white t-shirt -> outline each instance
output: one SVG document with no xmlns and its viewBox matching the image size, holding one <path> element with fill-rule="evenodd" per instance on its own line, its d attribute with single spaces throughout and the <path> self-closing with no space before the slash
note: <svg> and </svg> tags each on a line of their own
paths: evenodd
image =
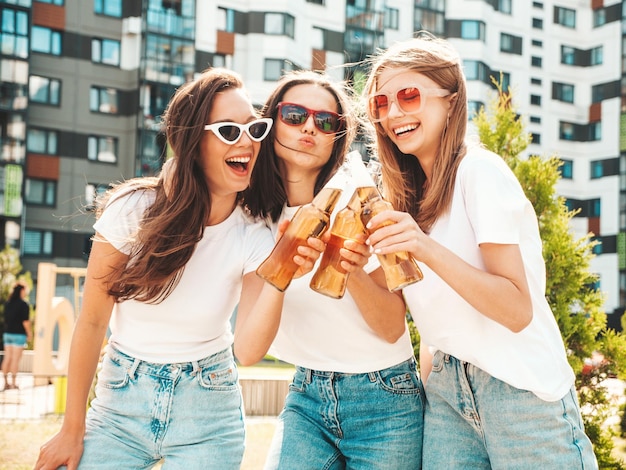
<svg viewBox="0 0 626 470">
<path fill-rule="evenodd" d="M 517 244 L 520 248 L 533 305 L 533 320 L 522 332 L 515 333 L 477 311 L 424 264 L 420 263 L 425 278 L 421 281 L 404 289 L 404 294 L 422 340 L 434 350 L 439 350 L 478 367 L 495 377 L 517 388 L 531 391 L 544 400 L 551 401 L 561 399 L 574 383 L 574 374 L 568 363 L 562 337 L 553 314 L 545 297 L 545 266 L 536 214 L 514 174 L 501 157 L 478 147 L 471 147 L 458 168 L 450 211 L 434 224 L 430 236 L 475 267 L 485 270 L 479 247 L 480 243 Z"/>
<path fill-rule="evenodd" d="M 299 366 L 315 370 L 351 373 L 364 373 L 382 370 L 407 360 L 413 356 L 413 350 L 408 330 L 393 344 L 381 339 L 367 324 L 347 289 L 342 299 L 334 299 L 316 292 L 308 286 L 319 264 L 319 259 L 314 269 L 305 276 L 292 280 L 285 293 L 283 310 L 279 329 L 269 353 L 282 360 Z M 284 207 L 280 220 L 292 218 L 299 207 Z M 367 272 L 374 270 L 379 265 L 373 256 L 366 267 Z M 337 206 L 338 210 L 345 206 L 347 200 L 343 195 Z"/>
<path fill-rule="evenodd" d="M 273 236 L 264 223 L 253 221 L 238 205 L 231 215 L 218 225 L 206 226 L 203 237 L 186 265 L 179 283 L 167 298 L 159 304 L 151 304 L 130 300 L 115 304 L 110 324 L 111 335 L 108 341 L 124 353 L 143 360 L 156 363 L 172 363 L 199 360 L 231 346 L 233 341 L 230 318 L 239 300 L 243 275 L 256 269 L 273 247 Z M 153 191 L 144 190 L 122 195 L 111 202 L 94 225 L 95 230 L 121 252 L 129 254 L 130 242 L 137 230 L 142 214 L 154 201 Z"/>
</svg>

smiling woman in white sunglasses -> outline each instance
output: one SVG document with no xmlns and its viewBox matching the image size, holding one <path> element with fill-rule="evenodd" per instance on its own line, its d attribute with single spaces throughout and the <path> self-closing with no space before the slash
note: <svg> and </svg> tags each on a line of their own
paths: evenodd
<svg viewBox="0 0 626 470">
<path fill-rule="evenodd" d="M 95 235 L 86 276 L 82 308 L 72 340 L 66 411 L 61 431 L 43 446 L 35 468 L 41 470 L 66 465 L 69 470 L 78 468 L 150 468 L 161 459 L 165 468 L 239 470 L 244 450 L 244 429 L 242 399 L 232 352 L 233 338 L 229 319 L 236 306 L 249 320 L 237 327 L 244 332 L 258 329 L 258 322 L 281 311 L 284 295 L 256 276 L 255 269 L 273 248 L 273 236 L 264 223 L 256 222 L 241 209 L 241 192 L 248 186 L 260 145 L 272 126 L 272 119 L 258 119 L 238 75 L 223 69 L 210 69 L 180 88 L 170 102 L 163 118 L 164 130 L 174 159 L 159 177 L 130 180 L 115 187 L 99 204 Z M 107 327 L 111 330 L 96 389 L 96 395 L 85 418 L 87 399 Z M 310 271 L 324 244 L 317 239 L 318 249 L 302 246 L 296 259 L 302 273 Z"/>
</svg>

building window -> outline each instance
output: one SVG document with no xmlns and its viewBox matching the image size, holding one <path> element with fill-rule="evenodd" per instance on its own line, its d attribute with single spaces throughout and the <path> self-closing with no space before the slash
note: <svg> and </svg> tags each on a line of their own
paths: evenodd
<svg viewBox="0 0 626 470">
<path fill-rule="evenodd" d="M 91 111 L 109 114 L 118 114 L 118 97 L 117 90 L 110 88 L 105 88 L 96 86 L 92 86 L 90 92 L 90 109 Z"/>
<path fill-rule="evenodd" d="M 120 50 L 121 46 L 120 41 L 109 39 L 102 39 L 94 38 L 92 41 L 92 51 L 91 49 L 92 62 L 115 66 L 119 66 L 120 62 Z"/>
<path fill-rule="evenodd" d="M 607 23 L 606 11 L 604 8 L 601 8 L 593 10 L 593 25 L 594 27 L 598 27 L 603 25 Z"/>
<path fill-rule="evenodd" d="M 563 64 L 570 65 L 574 65 L 575 63 L 575 48 L 568 46 L 561 46 L 561 63 Z"/>
<path fill-rule="evenodd" d="M 593 253 L 597 255 L 608 253 L 618 253 L 618 235 L 610 235 L 608 236 L 597 236 L 591 237 L 591 241 L 598 242 L 593 248 Z"/>
<path fill-rule="evenodd" d="M 603 62 L 603 50 L 602 46 L 600 46 L 592 49 L 591 50 L 591 65 L 601 65 Z"/>
<path fill-rule="evenodd" d="M 295 19 L 293 16 L 283 13 L 265 13 L 264 33 L 271 35 L 284 35 L 294 39 Z"/>
<path fill-rule="evenodd" d="M 543 20 L 539 18 L 532 18 L 532 27 L 535 29 L 543 29 Z"/>
<path fill-rule="evenodd" d="M 393 8 L 385 7 L 384 27 L 388 29 L 397 30 L 399 29 L 399 9 Z"/>
<path fill-rule="evenodd" d="M 544 5 L 543 6 L 543 2 L 535 1 L 533 1 L 533 6 L 534 8 L 543 9 Z"/>
<path fill-rule="evenodd" d="M 145 41 L 145 77 L 150 82 L 166 83 L 173 87 L 180 85 L 193 78 L 195 67 L 195 54 L 193 42 L 170 36 L 153 34 L 148 34 Z M 173 88 L 169 92 L 173 92 Z"/>
<path fill-rule="evenodd" d="M 85 188 L 85 206 L 87 210 L 94 210 L 96 201 L 99 197 L 103 196 L 110 187 L 109 185 L 104 184 L 92 183 L 88 183 Z"/>
<path fill-rule="evenodd" d="M 531 45 L 535 47 L 543 47 L 543 41 L 534 39 L 531 41 Z"/>
<path fill-rule="evenodd" d="M 597 103 L 608 99 L 615 98 L 621 96 L 621 84 L 619 80 L 614 81 L 595 85 L 592 86 L 592 103 Z"/>
<path fill-rule="evenodd" d="M 28 25 L 28 14 L 23 11 L 17 11 L 7 8 L 1 10 L 2 14 L 1 23 L 1 50 L 3 55 L 13 56 L 20 58 L 28 58 L 28 38 L 29 34 Z"/>
<path fill-rule="evenodd" d="M 541 144 L 541 135 L 537 133 L 531 133 L 531 143 L 534 144 L 538 145 Z"/>
<path fill-rule="evenodd" d="M 59 6 L 63 6 L 64 4 L 64 0 L 35 0 L 38 1 L 40 3 L 44 3 L 51 4 Z"/>
<path fill-rule="evenodd" d="M 564 179 L 572 179 L 573 177 L 573 161 L 568 159 L 563 159 L 560 168 L 561 177 Z"/>
<path fill-rule="evenodd" d="M 60 80 L 34 75 L 29 76 L 29 97 L 31 101 L 36 103 L 54 105 L 58 106 L 60 103 L 60 94 L 61 84 Z"/>
<path fill-rule="evenodd" d="M 592 141 L 597 141 L 601 140 L 602 136 L 601 127 L 601 122 L 594 122 L 589 124 L 589 140 Z"/>
<path fill-rule="evenodd" d="M 27 178 L 25 185 L 25 199 L 28 204 L 47 206 L 52 207 L 56 206 L 56 189 L 57 183 L 56 181 Z"/>
<path fill-rule="evenodd" d="M 438 35 L 444 35 L 445 31 L 445 24 L 443 8 L 443 2 L 440 7 L 433 3 L 433 5 L 425 5 L 423 6 L 432 8 L 432 10 L 416 6 L 414 10 L 414 31 L 423 30 L 427 30 Z"/>
<path fill-rule="evenodd" d="M 501 72 L 501 76 L 496 77 L 501 79 L 501 83 L 502 89 L 503 91 L 508 92 L 510 91 L 511 79 L 510 73 L 505 72 Z"/>
<path fill-rule="evenodd" d="M 541 57 L 533 56 L 531 58 L 531 66 L 541 68 L 542 66 L 542 59 Z"/>
<path fill-rule="evenodd" d="M 89 160 L 108 163 L 117 163 L 118 146 L 118 142 L 117 138 L 108 136 L 88 136 L 88 153 L 87 155 Z"/>
<path fill-rule="evenodd" d="M 594 161 L 590 162 L 590 177 L 591 179 L 595 179 L 600 178 L 604 176 L 604 169 L 603 165 L 604 161 L 600 160 L 598 161 Z"/>
<path fill-rule="evenodd" d="M 467 80 L 478 80 L 487 83 L 491 83 L 489 77 L 491 72 L 488 66 L 482 62 L 473 60 L 463 60 L 463 68 L 465 71 Z"/>
<path fill-rule="evenodd" d="M 499 0 L 498 2 L 498 6 L 497 11 L 498 11 L 504 14 L 509 14 L 509 16 L 512 12 L 512 0 Z"/>
<path fill-rule="evenodd" d="M 312 3 L 320 5 L 324 5 L 325 4 L 325 0 L 306 0 L 308 4 L 309 3 Z"/>
<path fill-rule="evenodd" d="M 508 53 L 512 53 L 520 55 L 522 54 L 522 38 L 505 33 L 501 33 L 500 38 L 500 51 Z"/>
<path fill-rule="evenodd" d="M 94 0 L 94 13 L 97 14 L 121 18 L 122 14 L 122 0 Z"/>
<path fill-rule="evenodd" d="M 539 116 L 530 116 L 529 120 L 531 123 L 540 124 L 541 122 L 541 117 Z"/>
<path fill-rule="evenodd" d="M 275 81 L 279 79 L 284 73 L 294 70 L 299 70 L 300 68 L 291 62 L 287 60 L 283 59 L 265 59 L 264 76 L 264 80 L 269 81 Z"/>
<path fill-rule="evenodd" d="M 531 94 L 530 99 L 530 104 L 532 105 L 541 106 L 541 97 L 542 96 L 538 95 Z"/>
<path fill-rule="evenodd" d="M 26 256 L 30 255 L 47 256 L 51 256 L 53 252 L 53 234 L 51 231 L 43 230 L 25 229 L 23 235 L 23 254 Z"/>
<path fill-rule="evenodd" d="M 575 29 L 576 25 L 576 11 L 572 9 L 556 6 L 554 8 L 554 23 L 559 24 L 566 27 Z"/>
<path fill-rule="evenodd" d="M 571 141 L 575 140 L 575 125 L 572 123 L 560 122 L 559 129 L 559 138 L 562 140 Z"/>
<path fill-rule="evenodd" d="M 47 130 L 43 129 L 29 128 L 27 135 L 27 151 L 29 152 L 50 155 L 57 155 L 58 137 L 57 131 Z"/>
<path fill-rule="evenodd" d="M 531 83 L 532 85 L 536 85 L 541 86 L 542 84 L 542 79 L 538 78 L 531 78 Z"/>
<path fill-rule="evenodd" d="M 552 86 L 552 99 L 564 102 L 570 103 L 574 103 L 574 85 L 554 82 Z"/>
<path fill-rule="evenodd" d="M 461 23 L 461 38 L 466 39 L 482 40 L 483 42 L 485 39 L 485 25 L 482 21 L 468 20 L 462 20 Z"/>
<path fill-rule="evenodd" d="M 601 199 L 597 198 L 598 199 L 593 199 L 588 201 L 588 205 L 589 209 L 587 217 L 600 217 L 601 215 Z"/>
<path fill-rule="evenodd" d="M 585 200 L 565 199 L 565 204 L 571 212 L 575 210 L 579 212 L 574 216 L 576 217 L 593 218 L 601 216 L 601 200 L 598 198 L 595 199 Z"/>
<path fill-rule="evenodd" d="M 218 8 L 217 23 L 217 29 L 220 31 L 232 33 L 235 32 L 235 10 L 231 9 L 223 8 Z"/>
<path fill-rule="evenodd" d="M 584 142 L 588 142 L 601 140 L 601 122 L 595 122 L 587 124 L 578 124 L 560 121 L 559 124 L 559 139 L 569 141 Z"/>
<path fill-rule="evenodd" d="M 34 52 L 59 56 L 62 51 L 62 39 L 60 31 L 55 31 L 49 28 L 38 26 L 32 26 L 31 49 Z"/>
<path fill-rule="evenodd" d="M 226 67 L 226 56 L 222 54 L 213 54 L 210 65 L 213 67 Z"/>
</svg>

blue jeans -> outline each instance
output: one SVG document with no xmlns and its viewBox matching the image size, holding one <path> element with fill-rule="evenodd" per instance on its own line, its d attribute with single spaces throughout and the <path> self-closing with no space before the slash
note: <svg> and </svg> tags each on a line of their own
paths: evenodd
<svg viewBox="0 0 626 470">
<path fill-rule="evenodd" d="M 109 346 L 97 382 L 96 395 L 88 412 L 83 454 L 79 469 L 147 469 L 163 458 L 162 470 L 183 469 L 239 469 L 243 457 L 245 436 L 241 394 L 236 366 L 230 348 L 196 362 L 171 364 L 152 364 L 130 357 Z"/>
<path fill-rule="evenodd" d="M 416 370 L 416 362 L 412 359 L 385 370 L 360 374 L 352 374 L 318 371 L 297 367 L 284 408 L 280 415 L 265 469 L 323 469 L 327 470 L 350 469 L 368 470 L 372 469 L 411 470 L 420 468 L 421 458 L 423 419 L 423 388 Z"/>
<path fill-rule="evenodd" d="M 515 388 L 491 376 L 479 368 L 438 351 L 433 358 L 433 369 L 425 384 L 426 402 L 424 431 L 423 470 L 507 469 L 559 470 L 598 469 L 590 440 L 585 434 L 574 387 L 562 399 L 552 402 L 543 401 L 533 393 Z"/>
</svg>

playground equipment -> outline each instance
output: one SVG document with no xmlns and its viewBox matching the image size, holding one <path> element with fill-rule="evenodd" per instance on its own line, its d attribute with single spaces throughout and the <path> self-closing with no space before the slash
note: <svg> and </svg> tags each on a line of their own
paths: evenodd
<svg viewBox="0 0 626 470">
<path fill-rule="evenodd" d="M 80 287 L 80 279 L 86 275 L 86 268 L 68 268 L 58 267 L 52 263 L 39 263 L 38 267 L 34 345 L 33 374 L 35 381 L 35 385 L 46 385 L 52 379 L 61 384 L 67 375 L 70 345 L 75 319 L 80 306 L 82 295 Z M 55 296 L 57 274 L 69 274 L 74 280 L 74 305 L 65 297 Z M 54 349 L 55 338 L 57 343 L 57 350 Z"/>
</svg>

